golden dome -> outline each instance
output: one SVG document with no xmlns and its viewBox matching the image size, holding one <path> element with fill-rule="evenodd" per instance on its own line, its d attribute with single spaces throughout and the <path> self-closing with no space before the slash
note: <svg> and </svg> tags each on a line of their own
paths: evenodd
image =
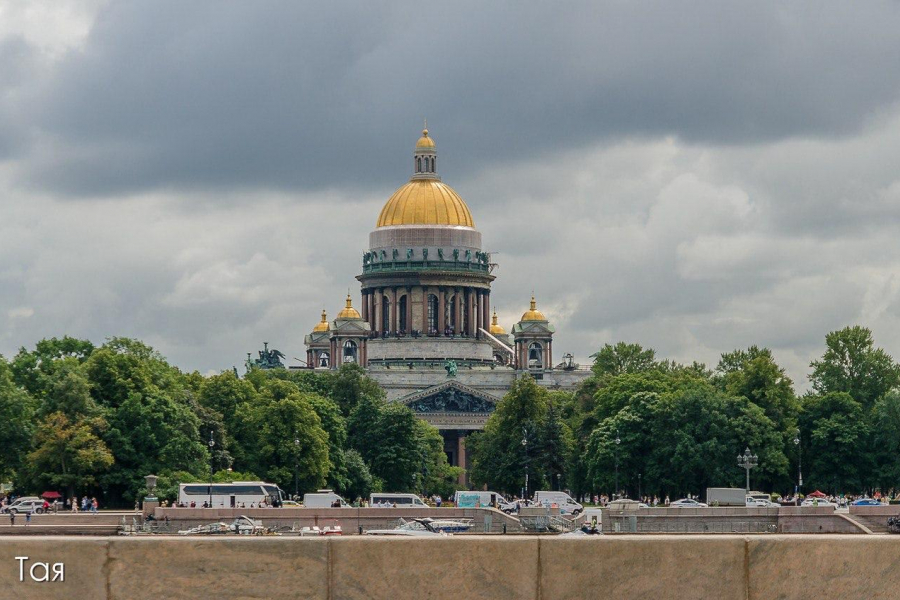
<svg viewBox="0 0 900 600">
<path fill-rule="evenodd" d="M 530 310 L 526 311 L 522 316 L 521 321 L 545 321 L 547 320 L 544 314 L 536 309 L 536 303 L 535 298 L 536 297 L 532 296 L 530 306 Z"/>
<path fill-rule="evenodd" d="M 416 149 L 423 148 L 434 148 L 435 146 L 433 139 L 428 136 L 428 132 L 427 128 L 422 130 L 422 137 L 420 137 L 416 144 Z"/>
<path fill-rule="evenodd" d="M 498 325 L 498 318 L 495 309 L 493 315 L 492 322 L 489 330 L 492 335 L 505 335 L 506 333 L 502 326 Z"/>
<path fill-rule="evenodd" d="M 341 310 L 337 316 L 337 319 L 361 319 L 361 315 L 357 310 L 352 307 L 352 303 L 350 294 L 348 293 L 346 300 L 346 304 L 345 308 Z"/>
<path fill-rule="evenodd" d="M 385 204 L 378 218 L 377 227 L 400 225 L 438 225 L 474 227 L 473 218 L 465 202 L 452 188 L 436 179 L 412 179 L 397 190 Z"/>
<path fill-rule="evenodd" d="M 327 320 L 326 312 L 323 308 L 321 315 L 321 321 L 313 328 L 313 332 L 324 332 L 329 331 L 329 324 Z"/>
</svg>

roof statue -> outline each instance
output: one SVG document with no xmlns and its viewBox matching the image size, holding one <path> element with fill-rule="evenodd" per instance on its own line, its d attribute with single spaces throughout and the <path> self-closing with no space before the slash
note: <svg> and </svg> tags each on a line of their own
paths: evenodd
<svg viewBox="0 0 900 600">
<path fill-rule="evenodd" d="M 250 353 L 247 354 L 246 368 L 248 372 L 253 368 L 266 369 L 285 368 L 283 361 L 285 355 L 281 352 L 275 349 L 268 349 L 268 342 L 264 342 L 264 350 L 258 351 L 259 359 L 252 359 Z"/>
</svg>

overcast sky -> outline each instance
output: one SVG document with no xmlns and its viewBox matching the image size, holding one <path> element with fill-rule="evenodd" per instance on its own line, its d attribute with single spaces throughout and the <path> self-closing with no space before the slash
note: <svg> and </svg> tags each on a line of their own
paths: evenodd
<svg viewBox="0 0 900 600">
<path fill-rule="evenodd" d="M 361 256 L 382 204 L 410 176 L 412 149 L 425 117 L 438 146 L 440 175 L 466 200 L 499 266 L 492 299 L 507 329 L 527 308 L 531 289 L 556 328 L 556 356 L 572 351 L 582 362 L 606 342 L 635 341 L 677 361 L 716 363 L 721 353 L 753 344 L 769 346 L 800 388 L 806 388 L 809 361 L 822 354 L 825 333 L 855 323 L 872 328 L 878 344 L 900 357 L 900 4 L 889 2 L 673 2 L 455 3 L 305 2 L 0 0 L 0 353 L 8 356 L 44 337 L 70 335 L 101 342 L 111 335 L 144 339 L 182 368 L 211 372 L 231 368 L 266 341 L 291 357 L 304 357 L 303 339 L 324 307 L 332 318 L 349 287 L 357 294 Z"/>
</svg>

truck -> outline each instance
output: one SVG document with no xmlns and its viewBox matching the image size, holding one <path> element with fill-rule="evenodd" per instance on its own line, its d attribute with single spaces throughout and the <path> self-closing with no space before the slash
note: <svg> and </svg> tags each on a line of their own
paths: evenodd
<svg viewBox="0 0 900 600">
<path fill-rule="evenodd" d="M 454 501 L 457 507 L 464 508 L 470 508 L 491 507 L 496 508 L 508 514 L 516 511 L 516 505 L 508 501 L 499 493 L 488 491 L 469 491 L 459 490 L 454 495 Z"/>
<path fill-rule="evenodd" d="M 723 506 L 735 507 L 737 506 L 742 507 L 746 506 L 746 499 L 747 493 L 745 489 L 741 488 L 707 488 L 706 493 L 706 502 L 710 507 Z"/>
</svg>

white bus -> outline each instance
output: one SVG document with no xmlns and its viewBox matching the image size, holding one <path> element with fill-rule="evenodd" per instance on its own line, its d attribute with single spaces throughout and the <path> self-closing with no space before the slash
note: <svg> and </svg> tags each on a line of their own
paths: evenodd
<svg viewBox="0 0 900 600">
<path fill-rule="evenodd" d="M 264 501 L 266 506 L 280 505 L 286 495 L 277 485 L 258 481 L 249 481 L 245 482 L 219 483 L 183 483 L 179 485 L 179 494 L 178 501 L 181 506 L 190 506 L 192 501 L 198 507 L 202 507 L 204 503 L 210 504 L 214 508 L 242 508 L 259 507 Z"/>
</svg>

